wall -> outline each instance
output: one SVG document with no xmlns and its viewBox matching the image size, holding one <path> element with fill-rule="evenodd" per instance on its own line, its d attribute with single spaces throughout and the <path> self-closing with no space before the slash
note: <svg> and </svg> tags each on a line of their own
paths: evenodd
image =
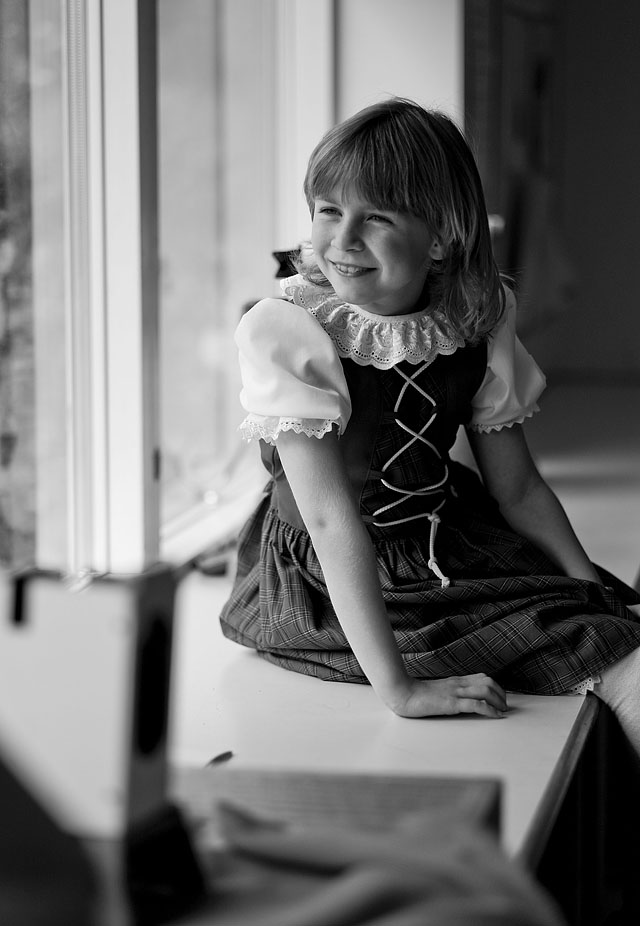
<svg viewBox="0 0 640 926">
<path fill-rule="evenodd" d="M 463 0 L 365 0 L 337 0 L 336 11 L 337 120 L 342 120 L 363 107 L 389 95 L 408 96 L 426 105 L 443 109 L 462 122 L 463 102 L 463 69 L 462 48 L 463 26 Z"/>
<path fill-rule="evenodd" d="M 539 335 L 528 345 L 549 371 L 611 382 L 640 379 L 640 275 L 637 268 L 640 249 L 640 60 L 637 46 L 640 33 L 640 4 L 616 0 L 604 5 L 598 0 L 566 0 L 567 17 L 565 26 L 566 72 L 562 214 L 565 244 L 576 276 L 576 294 L 573 308 L 545 334 Z"/>
<path fill-rule="evenodd" d="M 575 282 L 572 306 L 548 327 L 527 337 L 527 345 L 548 372 L 572 377 L 595 376 L 610 381 L 640 377 L 640 276 L 635 269 L 640 248 L 640 106 L 640 57 L 637 53 L 637 37 L 640 33 L 640 4 L 614 0 L 604 7 L 600 0 L 564 0 L 564 55 L 558 66 L 563 69 L 563 149 L 561 207 L 562 239 Z M 427 105 L 442 107 L 463 123 L 463 0 L 336 0 L 337 72 L 336 113 L 338 120 L 389 94 L 408 95 Z"/>
</svg>

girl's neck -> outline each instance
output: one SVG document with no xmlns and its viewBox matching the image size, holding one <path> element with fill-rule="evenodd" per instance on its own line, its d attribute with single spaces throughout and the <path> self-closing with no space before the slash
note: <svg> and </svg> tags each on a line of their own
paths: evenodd
<svg viewBox="0 0 640 926">
<path fill-rule="evenodd" d="M 427 279 L 418 298 L 416 300 L 412 306 L 399 308 L 398 311 L 389 311 L 383 314 L 372 312 L 365 306 L 356 305 L 357 308 L 369 315 L 376 315 L 376 317 L 393 319 L 397 317 L 413 315 L 422 313 L 429 309 L 431 304 L 431 288 Z"/>
</svg>

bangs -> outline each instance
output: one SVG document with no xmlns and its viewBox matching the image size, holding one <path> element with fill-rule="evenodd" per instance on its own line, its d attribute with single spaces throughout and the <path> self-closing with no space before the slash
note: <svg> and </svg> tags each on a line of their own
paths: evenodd
<svg viewBox="0 0 640 926">
<path fill-rule="evenodd" d="M 377 125 L 374 132 L 368 131 L 347 139 L 341 139 L 334 144 L 329 140 L 320 144 L 311 157 L 305 181 L 305 193 L 311 213 L 315 199 L 330 199 L 336 192 L 356 194 L 361 199 L 382 210 L 405 212 L 425 218 L 424 199 L 420 194 L 420 185 L 407 146 L 399 145 L 397 136 L 391 131 L 379 131 L 384 127 Z"/>
</svg>

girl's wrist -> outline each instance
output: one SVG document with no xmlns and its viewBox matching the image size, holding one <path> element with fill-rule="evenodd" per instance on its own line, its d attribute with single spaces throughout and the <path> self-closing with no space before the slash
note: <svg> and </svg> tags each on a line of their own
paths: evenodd
<svg viewBox="0 0 640 926">
<path fill-rule="evenodd" d="M 384 684 L 373 685 L 376 693 L 386 706 L 395 713 L 400 713 L 407 701 L 411 692 L 413 679 L 403 670 L 392 679 L 387 680 Z"/>
</svg>

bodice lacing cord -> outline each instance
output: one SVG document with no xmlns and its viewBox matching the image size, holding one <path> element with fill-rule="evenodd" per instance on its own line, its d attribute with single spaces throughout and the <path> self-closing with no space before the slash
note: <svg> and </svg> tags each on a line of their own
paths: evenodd
<svg viewBox="0 0 640 926">
<path fill-rule="evenodd" d="M 382 473 L 386 472 L 395 460 L 411 446 L 415 441 L 419 441 L 428 447 L 438 459 L 443 459 L 438 450 L 424 435 L 432 425 L 436 417 L 436 402 L 415 380 L 429 364 L 425 363 L 410 376 L 398 367 L 393 368 L 405 381 L 394 406 L 394 411 L 397 416 L 405 391 L 410 387 L 417 391 L 433 405 L 433 413 L 418 433 L 396 417 L 394 422 L 410 435 L 410 439 L 386 461 L 382 468 Z M 422 513 L 387 522 L 372 521 L 374 525 L 380 527 L 396 525 L 420 518 L 427 517 L 430 522 L 429 551 L 428 567 L 440 580 L 442 589 L 450 586 L 450 580 L 441 570 L 435 556 L 435 543 L 438 525 L 442 522 L 437 512 L 446 503 L 444 498 L 431 513 Z M 440 492 L 448 480 L 448 468 L 443 461 L 444 476 L 438 483 L 416 490 L 409 490 L 394 486 L 381 476 L 381 482 L 386 488 L 401 495 L 402 497 L 374 511 L 374 518 L 387 511 L 401 505 L 407 496 L 423 496 Z"/>
<path fill-rule="evenodd" d="M 442 522 L 436 511 L 428 515 L 428 519 L 431 524 L 430 528 L 429 547 L 429 555 L 428 566 L 436 576 L 440 579 L 442 588 L 448 588 L 450 585 L 450 579 L 442 573 L 435 556 L 435 542 L 438 525 Z"/>
</svg>

